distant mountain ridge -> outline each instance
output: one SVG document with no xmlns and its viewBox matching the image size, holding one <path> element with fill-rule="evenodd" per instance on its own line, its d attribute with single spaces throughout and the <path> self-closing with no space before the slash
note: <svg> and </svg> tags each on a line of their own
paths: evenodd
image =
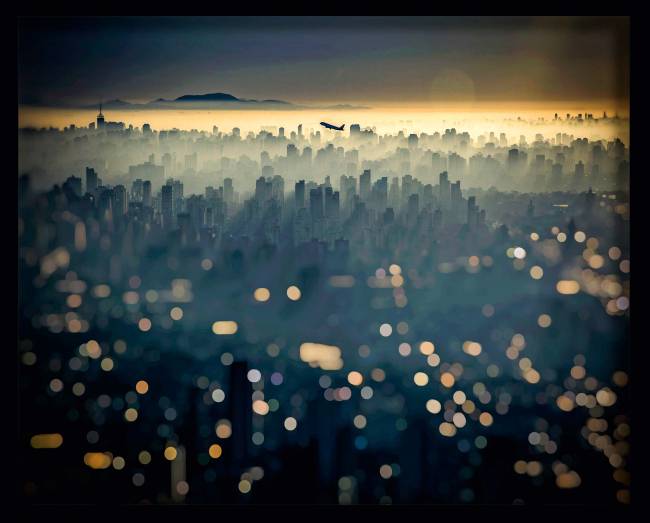
<svg viewBox="0 0 650 523">
<path fill-rule="evenodd" d="M 294 106 L 288 101 L 270 99 L 260 100 L 239 98 L 228 93 L 216 92 L 218 93 L 196 94 L 186 94 L 173 99 L 158 98 L 146 103 L 133 103 L 118 99 L 110 100 L 106 102 L 102 103 L 102 108 L 111 109 L 136 109 L 153 108 L 172 107 L 180 105 L 192 104 L 194 106 L 218 106 L 222 104 L 270 105 Z M 80 108 L 89 109 L 99 108 L 97 104 L 83 106 Z"/>
<path fill-rule="evenodd" d="M 261 100 L 240 98 L 228 93 L 216 92 L 203 94 L 186 94 L 173 99 L 160 98 L 144 103 L 133 103 L 119 99 L 110 100 L 102 103 L 102 110 L 114 109 L 118 110 L 169 109 L 181 108 L 188 109 L 319 109 L 341 110 L 346 109 L 369 109 L 365 107 L 348 105 L 337 105 L 322 107 L 317 107 L 297 105 L 287 101 L 272 99 L 265 99 Z M 84 109 L 99 109 L 99 104 L 85 105 L 78 106 L 73 104 L 55 105 L 53 107 L 60 107 Z M 37 103 L 33 105 L 47 105 Z"/>
<path fill-rule="evenodd" d="M 208 101 L 242 101 L 234 96 L 230 94 L 226 93 L 207 93 L 209 94 L 193 95 L 184 95 L 177 98 L 172 101 L 179 102 L 185 102 Z"/>
</svg>

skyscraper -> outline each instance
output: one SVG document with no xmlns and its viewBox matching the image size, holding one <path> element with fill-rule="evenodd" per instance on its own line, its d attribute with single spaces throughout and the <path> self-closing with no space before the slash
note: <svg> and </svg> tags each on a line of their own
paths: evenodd
<svg viewBox="0 0 650 523">
<path fill-rule="evenodd" d="M 335 193 L 331 187 L 327 187 L 325 191 L 325 200 L 324 204 L 325 208 L 325 216 L 329 219 L 337 219 L 339 216 L 339 193 L 337 190 Z"/>
<path fill-rule="evenodd" d="M 447 206 L 450 201 L 450 184 L 448 178 L 448 173 L 445 171 L 439 174 L 439 199 L 442 206 Z"/>
<path fill-rule="evenodd" d="M 260 204 L 270 199 L 272 192 L 272 186 L 271 181 L 267 181 L 265 177 L 261 175 L 256 181 L 255 198 Z"/>
<path fill-rule="evenodd" d="M 173 186 L 169 183 L 162 186 L 161 194 L 161 198 L 162 224 L 164 229 L 170 230 L 173 225 Z"/>
<path fill-rule="evenodd" d="M 452 202 L 457 202 L 461 200 L 462 196 L 460 182 L 460 180 L 450 184 L 450 197 Z"/>
<path fill-rule="evenodd" d="M 143 179 L 137 179 L 133 181 L 131 191 L 131 199 L 138 202 L 142 201 L 143 183 Z"/>
<path fill-rule="evenodd" d="M 125 186 L 120 184 L 114 187 L 114 199 L 115 203 L 114 210 L 114 216 L 122 216 L 126 213 L 128 209 L 127 192 Z"/>
<path fill-rule="evenodd" d="M 295 183 L 295 192 L 294 196 L 295 200 L 295 207 L 296 211 L 302 208 L 304 208 L 305 204 L 305 180 L 301 180 Z"/>
<path fill-rule="evenodd" d="M 407 221 L 409 226 L 412 227 L 417 223 L 417 219 L 419 211 L 419 194 L 412 194 L 408 197 L 407 212 Z"/>
<path fill-rule="evenodd" d="M 223 198 L 226 204 L 232 204 L 234 200 L 234 193 L 233 182 L 232 178 L 224 178 L 223 187 Z"/>
<path fill-rule="evenodd" d="M 183 183 L 179 180 L 173 180 L 172 189 L 173 209 L 173 214 L 176 215 L 183 212 Z"/>
<path fill-rule="evenodd" d="M 360 177 L 360 183 L 359 187 L 360 193 L 360 197 L 362 201 L 368 201 L 370 196 L 371 186 L 371 170 L 366 169 Z"/>
<path fill-rule="evenodd" d="M 143 192 L 142 190 L 143 199 L 142 197 L 143 206 L 147 207 L 151 207 L 152 202 L 151 199 L 151 181 L 147 180 L 143 182 Z"/>
<path fill-rule="evenodd" d="M 99 111 L 99 112 L 96 118 L 96 121 L 97 129 L 102 129 L 105 125 L 105 121 L 104 116 L 102 113 L 102 105 L 100 102 Z"/>
<path fill-rule="evenodd" d="M 184 168 L 187 170 L 196 171 L 198 166 L 197 152 L 195 152 L 184 156 Z"/>
<path fill-rule="evenodd" d="M 92 193 L 96 190 L 98 183 L 98 178 L 97 174 L 93 168 L 86 167 L 86 193 Z"/>
<path fill-rule="evenodd" d="M 310 211 L 313 222 L 314 221 L 322 220 L 323 216 L 323 192 L 322 187 L 319 186 L 318 188 L 310 190 Z"/>
<path fill-rule="evenodd" d="M 471 196 L 468 198 L 467 217 L 467 225 L 470 230 L 474 230 L 477 228 L 479 221 L 479 210 L 476 204 L 476 200 L 475 196 Z"/>
<path fill-rule="evenodd" d="M 432 153 L 432 162 L 433 176 L 447 170 L 447 161 L 446 157 L 442 157 L 439 153 Z"/>
</svg>

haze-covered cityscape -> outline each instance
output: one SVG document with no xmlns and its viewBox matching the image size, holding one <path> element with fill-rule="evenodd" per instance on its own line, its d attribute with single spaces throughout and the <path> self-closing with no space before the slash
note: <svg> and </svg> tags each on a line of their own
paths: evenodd
<svg viewBox="0 0 650 523">
<path fill-rule="evenodd" d="M 210 505 L 305 504 L 626 505 L 630 503 L 630 174 L 629 115 L 617 94 L 601 105 L 585 86 L 584 99 L 554 105 L 547 99 L 535 110 L 498 107 L 490 110 L 387 108 L 384 99 L 316 98 L 295 104 L 274 97 L 272 72 L 267 96 L 245 94 L 177 88 L 187 93 L 134 103 L 111 99 L 55 105 L 44 102 L 34 77 L 35 52 L 29 43 L 19 70 L 33 103 L 19 105 L 18 164 L 20 467 L 19 490 L 25 504 L 190 504 Z M 50 24 L 57 36 L 56 21 L 23 19 L 23 35 Z M 463 92 L 464 79 L 447 72 L 443 85 Z M 143 20 L 121 19 L 101 30 L 119 31 Z M 480 76 L 474 76 L 472 96 L 479 98 Z M 561 31 L 588 31 L 567 23 Z M 408 35 L 424 27 L 400 28 Z"/>
</svg>

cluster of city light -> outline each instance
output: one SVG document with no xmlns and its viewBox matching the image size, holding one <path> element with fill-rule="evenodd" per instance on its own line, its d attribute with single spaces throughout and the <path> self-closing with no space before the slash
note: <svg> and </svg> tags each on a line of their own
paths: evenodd
<svg viewBox="0 0 650 523">
<path fill-rule="evenodd" d="M 219 335 L 231 335 L 235 334 L 238 330 L 238 326 L 237 322 L 229 320 L 223 320 L 219 321 L 215 321 L 212 325 L 212 330 L 214 334 Z"/>
<path fill-rule="evenodd" d="M 411 369 L 402 384 L 419 392 L 426 399 L 416 407 L 431 414 L 438 434 L 467 443 L 458 435 L 494 425 L 496 415 L 506 415 L 513 400 L 511 393 L 476 380 L 475 368 L 490 379 L 511 371 L 492 361 L 492 344 L 481 337 L 482 342 L 467 340 L 458 345 L 458 359 L 469 366 L 465 377 L 463 364 L 442 362 L 451 349 L 417 337 L 417 322 L 384 315 L 371 325 L 372 337 L 392 346 L 408 365 L 417 359 L 419 367 Z M 544 283 L 569 302 L 580 291 L 600 299 L 609 315 L 623 315 L 629 308 L 629 263 L 619 246 L 603 247 L 604 242 L 579 230 L 572 235 L 553 226 L 551 239 L 535 233 L 505 251 L 514 268 L 539 283 L 527 282 L 538 287 Z M 630 473 L 625 469 L 629 452 L 629 422 L 623 414 L 609 421 L 604 414 L 618 405 L 629 377 L 622 370 L 612 375 L 612 387 L 588 374 L 583 358 L 576 358 L 562 387 L 551 386 L 552 376 L 533 366 L 533 355 L 538 364 L 542 361 L 532 350 L 522 357 L 528 343 L 522 333 L 514 333 L 504 353 L 512 364 L 512 375 L 535 387 L 537 404 L 548 404 L 561 414 L 582 410 L 589 415 L 581 433 L 591 446 L 606 457 L 614 470 L 614 479 L 624 486 L 615 494 L 621 503 L 629 502 Z M 85 333 L 90 329 L 89 319 L 81 316 L 91 300 L 114 300 L 136 315 L 128 319 L 141 333 L 151 332 L 162 314 L 167 321 L 184 323 L 194 315 L 188 305 L 193 297 L 191 280 L 174 278 L 169 289 L 144 291 L 140 276 L 130 276 L 127 289 L 101 282 L 93 286 L 70 270 L 55 286 L 68 310 L 65 314 L 46 313 L 37 320 L 53 332 Z M 299 359 L 310 366 L 331 373 L 318 378 L 326 401 L 347 403 L 355 409 L 356 399 L 371 400 L 375 395 L 386 398 L 379 384 L 386 380 L 386 371 L 379 367 L 345 366 L 339 346 L 305 341 L 298 348 Z M 265 444 L 263 424 L 277 419 L 286 433 L 300 432 L 304 412 L 299 393 L 291 397 L 290 407 L 265 394 L 265 385 L 280 385 L 291 379 L 291 371 L 283 366 L 262 380 L 262 366 L 248 370 L 247 379 L 255 388 L 250 405 L 257 426 L 251 438 L 255 445 Z M 72 371 L 85 372 L 90 366 L 107 373 L 120 371 L 120 356 L 128 350 L 123 339 L 111 343 L 99 337 L 79 344 L 76 356 L 62 362 Z M 394 263 L 378 268 L 365 280 L 368 287 L 386 295 L 390 291 L 395 307 L 404 309 L 408 303 L 405 287 L 417 289 L 428 286 L 416 272 Z M 147 413 L 139 407 L 138 396 L 153 395 L 149 383 L 143 376 L 122 399 L 104 394 L 87 401 L 105 409 L 112 405 L 128 426 Z M 463 268 L 472 275 L 501 262 L 479 252 L 437 264 L 436 269 L 444 275 Z M 68 268 L 75 255 L 60 247 L 40 258 L 40 273 L 46 278 Z M 84 453 L 84 462 L 90 469 L 125 469 L 133 460 L 104 451 Z M 231 419 L 218 419 L 211 439 L 221 442 L 207 445 L 207 457 L 218 461 L 228 447 L 223 441 L 234 437 Z M 522 435 L 538 453 L 559 455 L 558 438 L 552 439 L 549 429 L 537 429 Z M 72 382 L 62 375 L 47 381 L 48 395 L 89 395 L 82 380 Z M 557 460 L 551 465 L 558 489 L 576 489 L 583 483 L 580 474 Z M 266 310 L 278 301 L 278 295 L 265 287 L 247 288 L 248 306 Z M 227 388 L 203 375 L 206 405 L 225 402 Z M 63 445 L 62 434 L 34 434 L 29 442 L 33 449 L 57 449 Z M 515 461 L 514 473 L 533 477 L 542 476 L 547 465 L 540 460 Z M 241 474 L 237 491 L 246 495 L 264 475 L 262 467 L 254 467 Z M 530 323 L 551 333 L 562 318 L 537 309 Z M 358 277 L 342 274 L 327 277 L 326 284 L 343 292 L 356 286 Z M 232 319 L 213 322 L 211 331 L 218 336 L 232 336 L 240 330 L 240 324 Z M 339 502 L 352 502 L 357 478 L 348 476 L 339 479 Z M 264 342 L 263 353 L 272 359 L 296 349 L 277 339 L 272 343 Z M 571 246 L 579 248 L 576 267 L 556 270 L 564 249 Z M 370 408 L 350 417 L 353 427 L 362 432 L 374 424 Z M 371 340 L 358 347 L 359 357 L 369 362 L 383 353 Z M 167 461 L 177 461 L 181 454 L 179 444 L 171 435 L 162 454 Z M 400 465 L 385 463 L 379 469 L 379 476 L 385 480 L 399 476 Z M 75 230 L 76 251 L 85 251 L 85 227 L 78 221 Z M 290 284 L 284 293 L 289 301 L 298 303 L 303 297 L 301 288 Z M 29 349 L 22 352 L 21 360 L 25 366 L 34 366 L 41 356 Z M 217 360 L 227 367 L 232 364 L 238 351 L 220 353 Z M 492 318 L 501 302 L 481 306 L 483 318 Z M 167 406 L 163 410 L 164 419 L 172 423 L 181 412 Z M 146 466 L 153 460 L 150 451 L 141 450 L 136 461 Z M 170 303 L 160 315 L 144 307 L 157 303 Z M 143 486 L 145 479 L 141 471 L 130 476 L 134 486 Z M 179 495 L 187 494 L 190 486 L 182 480 L 174 487 Z M 487 437 L 479 434 L 474 441 L 478 450 L 486 447 Z M 205 257 L 199 264 L 204 271 L 211 271 L 215 263 Z M 91 430 L 87 436 L 88 443 L 97 444 L 99 433 Z M 409 424 L 401 416 L 394 425 L 401 431 Z M 354 442 L 357 449 L 366 448 L 368 437 Z M 55 370 L 52 358 L 49 369 Z"/>
<path fill-rule="evenodd" d="M 341 357 L 341 350 L 339 347 L 318 343 L 306 342 L 301 344 L 299 349 L 300 355 L 300 359 L 311 366 L 317 366 L 324 370 L 337 370 L 343 368 L 343 361 Z"/>
</svg>

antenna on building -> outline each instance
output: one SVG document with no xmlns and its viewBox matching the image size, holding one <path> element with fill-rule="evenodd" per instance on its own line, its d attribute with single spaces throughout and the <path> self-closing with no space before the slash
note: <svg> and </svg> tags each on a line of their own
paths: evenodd
<svg viewBox="0 0 650 523">
<path fill-rule="evenodd" d="M 99 108 L 99 113 L 96 118 L 96 122 L 97 128 L 103 128 L 105 124 L 105 119 L 103 114 L 102 113 L 102 101 L 100 101 Z"/>
</svg>

